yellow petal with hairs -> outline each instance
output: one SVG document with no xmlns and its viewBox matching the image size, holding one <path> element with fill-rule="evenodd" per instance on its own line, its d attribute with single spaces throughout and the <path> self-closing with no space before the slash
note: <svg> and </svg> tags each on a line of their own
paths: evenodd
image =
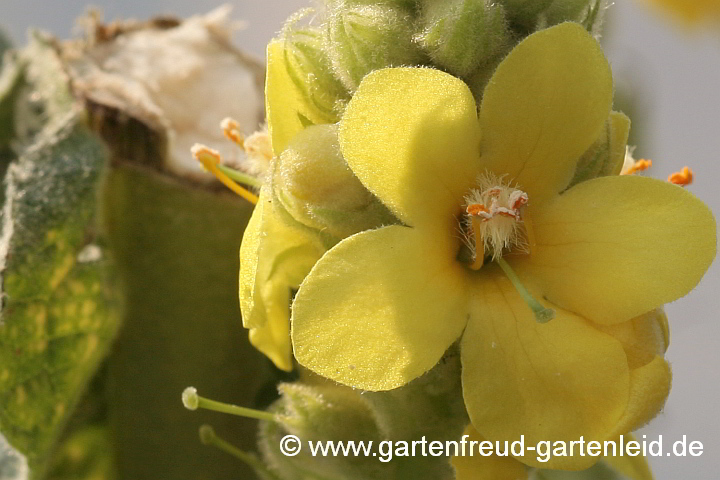
<svg viewBox="0 0 720 480">
<path fill-rule="evenodd" d="M 244 327 L 250 329 L 249 336 L 252 345 L 269 357 L 277 367 L 287 371 L 292 369 L 289 322 L 291 295 L 324 252 L 324 248 L 300 227 L 295 228 L 281 219 L 271 200 L 268 188 L 264 187 L 261 191 L 260 198 L 243 237 L 240 253 L 239 297 Z"/>
<path fill-rule="evenodd" d="M 455 480 L 528 480 L 528 469 L 521 463 L 516 460 L 511 456 L 503 457 L 495 455 L 487 456 L 482 456 L 476 446 L 472 456 L 467 449 L 464 455 L 452 456 L 451 463 L 456 473 Z M 469 425 L 463 434 L 468 436 L 467 442 L 478 442 L 477 445 L 486 440 L 477 431 L 472 425 Z"/>
<path fill-rule="evenodd" d="M 531 35 L 519 44 L 498 67 L 485 90 L 480 113 L 480 122 L 483 138 L 481 152 L 483 165 L 497 175 L 506 174 L 524 190 L 535 204 L 562 191 L 572 179 L 578 159 L 598 137 L 609 115 L 612 102 L 612 78 L 609 65 L 596 41 L 578 24 L 566 23 Z"/>
<path fill-rule="evenodd" d="M 604 177 L 582 182 L 543 206 L 530 210 L 536 246 L 531 255 L 521 260 L 522 267 L 534 280 L 544 296 L 557 305 L 599 323 L 609 324 L 622 322 L 686 295 L 700 281 L 716 254 L 716 224 L 710 209 L 693 195 L 680 187 L 654 179 L 629 175 Z"/>
<path fill-rule="evenodd" d="M 557 309 L 555 318 L 546 324 L 538 323 L 509 280 L 494 266 L 486 266 L 473 289 L 473 311 L 461 343 L 462 373 L 464 398 L 473 425 L 486 439 L 516 441 L 524 435 L 526 443 L 532 445 L 542 441 L 571 441 L 580 439 L 604 441 L 610 438 L 627 407 L 630 389 L 630 372 L 622 345 L 613 337 L 594 328 L 590 322 L 569 312 Z M 531 466 L 554 469 L 580 469 L 589 467 L 598 460 L 591 457 L 552 457 L 548 463 L 538 462 L 536 452 L 530 452 L 521 461 Z"/>
<path fill-rule="evenodd" d="M 314 267 L 299 289 L 293 305 L 292 334 L 295 356 L 301 364 L 326 377 L 347 385 L 372 391 L 387 390 L 402 386 L 432 368 L 463 331 L 467 314 L 467 277 L 462 266 L 453 260 L 457 244 L 443 237 L 434 237 L 419 229 L 400 226 L 390 226 L 357 234 L 344 240 L 330 250 Z"/>
<path fill-rule="evenodd" d="M 313 105 L 300 91 L 294 83 L 288 72 L 288 67 L 285 56 L 285 42 L 281 39 L 275 39 L 267 46 L 267 65 L 265 95 L 267 122 L 274 155 L 279 155 L 285 148 L 290 140 L 308 124 L 318 124 L 329 123 L 328 118 Z"/>
<path fill-rule="evenodd" d="M 431 69 L 409 68 L 395 68 L 375 71 L 365 78 L 355 93 L 341 121 L 339 136 L 343 154 L 348 164 L 358 178 L 403 221 L 410 225 L 439 221 L 446 222 L 458 213 L 464 196 L 480 172 L 478 160 L 479 132 L 474 98 L 464 82 L 446 73 Z"/>
</svg>

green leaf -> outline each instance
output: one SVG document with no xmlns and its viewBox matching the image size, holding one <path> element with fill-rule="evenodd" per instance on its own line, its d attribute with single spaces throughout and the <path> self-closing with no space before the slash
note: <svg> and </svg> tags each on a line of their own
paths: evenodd
<svg viewBox="0 0 720 480">
<path fill-rule="evenodd" d="M 0 429 L 12 445 L 26 456 L 33 475 L 39 478 L 44 470 L 46 461 L 66 422 L 100 361 L 104 356 L 118 327 L 119 313 L 114 300 L 117 293 L 106 277 L 110 263 L 103 250 L 102 239 L 97 236 L 95 210 L 98 187 L 108 159 L 104 146 L 87 128 L 83 115 L 73 108 L 68 87 L 50 48 L 37 39 L 28 50 L 38 77 L 31 80 L 33 87 L 47 98 L 45 123 L 33 142 L 9 168 L 4 182 L 5 204 L 2 213 L 2 234 L 0 241 L 0 263 L 2 267 L 2 303 L 0 331 Z"/>
<path fill-rule="evenodd" d="M 15 135 L 15 130 L 14 119 L 17 100 L 23 86 L 24 70 L 23 64 L 13 59 L 11 59 L 2 65 L 2 70 L 0 73 L 0 177 L 4 176 L 8 163 L 15 155 L 11 148 L 11 142 Z M 0 58 L 2 58 L 2 53 L 0 53 Z"/>
<path fill-rule="evenodd" d="M 94 479 L 111 480 L 116 480 L 117 476 L 112 453 L 111 434 L 108 427 L 99 425 L 90 425 L 76 431 L 64 442 L 54 456 L 52 469 L 45 480 L 90 480 Z"/>
<path fill-rule="evenodd" d="M 140 167 L 125 165 L 112 168 L 103 192 L 102 207 L 111 246 L 122 283 L 127 285 L 122 329 L 108 358 L 108 410 L 120 479 L 204 479 L 253 478 L 253 472 L 224 452 L 199 444 L 198 429 L 201 424 L 212 424 L 219 436 L 247 451 L 255 449 L 257 422 L 209 411 L 188 411 L 182 407 L 181 392 L 188 386 L 194 386 L 206 397 L 247 406 L 266 407 L 257 403 L 262 389 L 275 370 L 264 356 L 250 346 L 240 318 L 237 295 L 238 252 L 243 232 L 254 206 L 232 194 L 188 185 Z"/>
</svg>

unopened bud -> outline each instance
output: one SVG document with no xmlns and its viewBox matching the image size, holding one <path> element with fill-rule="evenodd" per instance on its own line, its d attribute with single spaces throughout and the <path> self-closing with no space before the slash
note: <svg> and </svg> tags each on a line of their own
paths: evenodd
<svg viewBox="0 0 720 480">
<path fill-rule="evenodd" d="M 407 66 L 419 64 L 422 58 L 422 52 L 413 40 L 413 17 L 406 9 L 383 4 L 356 6 L 342 4 L 332 12 L 328 22 L 329 53 L 336 76 L 341 79 L 346 88 L 353 93 L 365 75 L 376 69 L 394 66 Z"/>
<path fill-rule="evenodd" d="M 377 227 L 390 222 L 392 217 L 387 210 L 362 184 L 349 168 L 342 156 L 337 136 L 337 125 L 317 125 L 308 127 L 295 136 L 280 156 L 273 173 L 273 192 L 281 203 L 296 220 L 310 227 L 330 233 L 340 239 L 363 230 Z"/>
<path fill-rule="evenodd" d="M 430 56 L 435 64 L 460 77 L 467 77 L 506 48 L 511 43 L 511 35 L 508 29 L 503 6 L 495 2 L 484 0 L 452 0 L 448 2 L 426 1 L 424 3 L 422 19 L 423 31 L 418 35 L 417 39 Z"/>
<path fill-rule="evenodd" d="M 286 63 L 289 75 L 295 85 L 308 102 L 316 107 L 318 111 L 327 116 L 328 122 L 332 123 L 338 120 L 344 104 L 349 98 L 349 94 L 341 82 L 335 77 L 331 63 L 324 49 L 324 41 L 322 32 L 316 29 L 308 28 L 293 30 L 291 24 L 284 33 Z"/>
<path fill-rule="evenodd" d="M 612 112 L 598 138 L 579 159 L 574 176 L 569 185 L 573 186 L 584 181 L 603 176 L 620 174 L 625 160 L 630 126 L 630 119 L 622 113 Z"/>
<path fill-rule="evenodd" d="M 395 6 L 404 8 L 411 11 L 417 8 L 418 0 L 326 0 L 327 3 L 334 7 L 336 7 L 341 4 L 348 6 L 382 5 Z"/>
<path fill-rule="evenodd" d="M 294 383 L 279 385 L 280 398 L 269 408 L 287 420 L 283 425 L 261 421 L 259 433 L 259 447 L 267 464 L 271 464 L 282 478 L 317 480 L 331 478 L 341 478 L 345 480 L 363 480 L 371 478 L 396 478 L 392 474 L 388 477 L 388 465 L 371 456 L 338 455 L 316 456 L 307 448 L 295 448 L 299 441 L 303 446 L 311 442 L 371 442 L 376 445 L 383 439 L 377 427 L 372 412 L 359 391 L 333 384 L 311 385 Z M 292 449 L 292 456 L 288 456 L 288 449 Z"/>
<path fill-rule="evenodd" d="M 597 0 L 555 0 L 544 13 L 548 25 L 552 25 L 568 21 L 582 22 L 587 16 L 589 9 Z"/>
<path fill-rule="evenodd" d="M 339 386 L 312 386 L 299 383 L 284 383 L 277 386 L 281 396 L 279 413 L 286 419 L 284 426 L 287 431 L 305 439 L 339 440 L 358 439 L 376 439 L 379 434 L 372 412 L 369 406 L 358 393 L 350 388 Z"/>
<path fill-rule="evenodd" d="M 538 15 L 548 8 L 554 0 L 500 0 L 500 3 L 504 5 L 508 16 L 513 23 L 520 25 L 526 28 L 534 29 L 538 22 Z"/>
</svg>

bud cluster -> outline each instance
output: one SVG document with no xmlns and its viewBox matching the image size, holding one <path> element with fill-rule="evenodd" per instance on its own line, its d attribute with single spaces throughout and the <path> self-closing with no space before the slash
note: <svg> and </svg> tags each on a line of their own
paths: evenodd
<svg viewBox="0 0 720 480">
<path fill-rule="evenodd" d="M 304 10 L 290 18 L 283 32 L 286 52 L 288 73 L 309 103 L 326 116 L 329 124 L 338 120 L 346 103 L 364 76 L 376 69 L 401 66 L 428 66 L 443 70 L 465 80 L 479 99 L 486 83 L 500 60 L 520 41 L 534 31 L 567 21 L 579 22 L 597 34 L 605 6 L 605 0 L 325 0 L 325 9 L 313 17 L 312 26 L 300 26 L 301 21 L 310 11 Z"/>
</svg>

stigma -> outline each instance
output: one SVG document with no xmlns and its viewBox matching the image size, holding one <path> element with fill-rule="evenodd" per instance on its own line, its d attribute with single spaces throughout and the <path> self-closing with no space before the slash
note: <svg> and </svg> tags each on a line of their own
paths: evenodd
<svg viewBox="0 0 720 480">
<path fill-rule="evenodd" d="M 470 268 L 478 270 L 483 264 L 485 257 L 489 257 L 493 260 L 497 260 L 505 253 L 512 250 L 528 254 L 528 248 L 523 218 L 523 211 L 529 200 L 527 193 L 486 171 L 477 178 L 478 189 L 472 189 L 465 199 L 465 206 L 468 243 L 472 251 L 474 260 Z"/>
</svg>

